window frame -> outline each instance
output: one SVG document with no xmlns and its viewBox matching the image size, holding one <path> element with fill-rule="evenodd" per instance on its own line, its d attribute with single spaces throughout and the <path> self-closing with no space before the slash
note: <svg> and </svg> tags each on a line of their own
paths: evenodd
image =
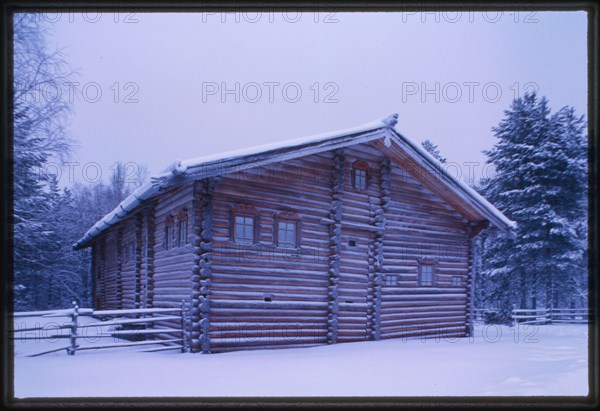
<svg viewBox="0 0 600 411">
<path fill-rule="evenodd" d="M 351 184 L 354 189 L 358 191 L 365 191 L 368 189 L 370 172 L 369 171 L 369 166 L 367 162 L 362 160 L 356 160 L 352 165 Z M 357 179 L 358 175 L 357 171 L 364 172 L 364 180 L 361 176 L 361 181 L 364 182 L 364 186 L 359 186 L 357 183 Z"/>
<path fill-rule="evenodd" d="M 255 245 L 260 243 L 260 216 L 258 210 L 253 206 L 245 204 L 238 204 L 230 208 L 229 231 L 229 238 L 231 242 L 242 245 Z M 237 217 L 251 218 L 253 226 L 252 231 L 252 241 L 238 241 L 237 236 Z"/>
<path fill-rule="evenodd" d="M 134 241 L 130 241 L 125 244 L 124 256 L 123 261 L 124 259 L 124 263 L 135 260 L 135 243 Z"/>
<path fill-rule="evenodd" d="M 255 243 L 255 239 L 256 223 L 254 215 L 239 214 L 239 213 L 234 216 L 234 236 L 233 241 L 240 244 L 251 244 Z M 238 238 L 238 231 L 237 229 L 239 224 L 238 219 L 243 219 L 243 223 L 244 229 L 242 233 L 242 238 Z M 251 234 L 248 239 L 246 236 L 246 227 L 251 226 Z M 246 220 L 250 220 L 250 224 L 247 224 Z"/>
<path fill-rule="evenodd" d="M 170 214 L 165 220 L 165 230 L 164 249 L 168 251 L 175 248 L 175 232 L 174 217 Z"/>
<path fill-rule="evenodd" d="M 398 277 L 400 277 L 396 274 L 385 274 L 384 281 L 384 285 L 387 287 L 397 287 L 398 285 Z M 391 283 L 387 280 L 391 278 L 392 280 L 393 278 L 393 282 Z"/>
<path fill-rule="evenodd" d="M 296 213 L 289 211 L 280 211 L 274 216 L 273 237 L 273 244 L 278 247 L 283 248 L 290 248 L 299 249 L 301 242 L 301 231 L 302 227 L 300 218 Z M 281 243 L 279 236 L 279 223 L 292 224 L 293 226 L 294 237 L 294 241 L 292 244 L 286 243 Z"/>
<path fill-rule="evenodd" d="M 436 278 L 436 268 L 437 262 L 433 260 L 427 259 L 420 259 L 418 262 L 418 285 L 421 287 L 435 287 L 437 283 Z M 428 267 L 431 271 L 431 279 L 427 282 L 423 281 L 423 267 Z"/>
<path fill-rule="evenodd" d="M 188 244 L 188 214 L 186 209 L 178 211 L 177 218 L 177 222 L 176 229 L 177 227 L 176 238 L 176 247 L 182 247 Z M 182 233 L 184 238 L 182 239 Z"/>
</svg>

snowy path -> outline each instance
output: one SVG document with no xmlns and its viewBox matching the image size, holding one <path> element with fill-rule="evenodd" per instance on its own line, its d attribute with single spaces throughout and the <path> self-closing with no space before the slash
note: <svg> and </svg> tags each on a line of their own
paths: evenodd
<svg viewBox="0 0 600 411">
<path fill-rule="evenodd" d="M 587 395 L 587 325 L 548 325 L 525 329 L 521 326 L 516 337 L 514 328 L 495 326 L 477 327 L 474 339 L 439 340 L 401 339 L 331 345 L 298 349 L 247 351 L 210 355 L 184 354 L 174 351 L 150 353 L 135 353 L 125 349 L 88 351 L 69 357 L 63 352 L 32 358 L 16 356 L 15 361 L 15 396 L 19 398 L 30 397 L 161 396 L 466 396 L 486 396 Z M 17 340 L 16 349 L 21 353 L 27 351 Z"/>
</svg>

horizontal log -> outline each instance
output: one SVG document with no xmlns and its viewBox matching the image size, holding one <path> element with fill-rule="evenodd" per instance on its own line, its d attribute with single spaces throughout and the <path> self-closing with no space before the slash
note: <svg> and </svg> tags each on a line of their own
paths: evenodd
<svg viewBox="0 0 600 411">
<path fill-rule="evenodd" d="M 112 348 L 116 348 L 132 346 L 139 346 L 144 345 L 159 344 L 169 342 L 180 342 L 183 340 L 179 338 L 177 339 L 157 340 L 136 342 L 122 343 L 108 344 L 96 346 L 86 346 L 78 348 L 78 351 L 84 350 L 99 349 Z"/>
<path fill-rule="evenodd" d="M 244 346 L 242 350 L 249 350 L 282 349 L 301 348 L 305 348 L 325 345 L 326 339 L 323 340 L 323 341 L 315 343 L 286 344 L 284 345 L 266 345 Z M 227 346 L 223 347 L 218 345 L 212 344 L 211 347 L 211 353 L 222 353 L 226 352 L 239 351 L 241 348 L 235 345 Z"/>
<path fill-rule="evenodd" d="M 138 309 L 116 310 L 99 310 L 93 311 L 93 315 L 97 316 L 104 315 L 110 315 L 133 314 L 141 314 L 164 313 L 180 313 L 182 308 L 146 308 L 144 309 Z"/>
<path fill-rule="evenodd" d="M 50 353 L 57 352 L 63 350 L 67 350 L 71 348 L 70 344 L 66 346 L 62 346 L 60 347 L 42 351 L 26 355 L 28 356 L 26 357 L 34 357 Z"/>
<path fill-rule="evenodd" d="M 109 320 L 110 321 L 91 323 L 83 324 L 79 324 L 77 328 L 94 327 L 100 327 L 116 325 L 124 324 L 145 323 L 149 323 L 158 321 L 171 320 L 179 320 L 182 318 L 179 316 L 163 316 L 161 317 L 131 319 Z"/>
<path fill-rule="evenodd" d="M 23 341 L 28 340 L 35 340 L 39 341 L 42 340 L 63 339 L 71 338 L 71 336 L 69 335 L 62 335 L 40 336 L 31 336 L 26 335 L 22 336 L 16 336 L 8 337 L 14 340 L 19 340 Z"/>
<path fill-rule="evenodd" d="M 228 300 L 215 300 L 211 302 L 211 308 L 245 308 L 268 309 L 323 309 L 327 309 L 329 303 L 325 302 L 310 302 L 306 301 L 288 302 L 273 301 L 271 302 L 258 301 Z"/>
<path fill-rule="evenodd" d="M 275 345 L 296 344 L 300 342 L 307 343 L 313 343 L 326 342 L 326 336 L 309 336 L 305 337 L 299 336 L 291 336 L 288 338 L 282 338 L 260 337 L 244 339 L 240 338 L 239 339 L 233 338 L 211 338 L 211 347 L 235 346 L 241 346 L 243 347 L 257 345 Z"/>
<path fill-rule="evenodd" d="M 136 350 L 133 352 L 154 352 L 170 350 L 176 349 L 180 349 L 183 347 L 182 346 L 178 344 L 176 345 L 168 346 L 164 347 L 150 348 L 151 349 Z"/>
<path fill-rule="evenodd" d="M 269 316 L 287 316 L 296 318 L 305 317 L 311 317 L 321 315 L 326 318 L 327 312 L 325 308 L 317 310 L 304 308 L 300 309 L 278 309 L 274 307 L 272 308 L 215 308 L 211 307 L 210 312 L 210 316 L 211 320 L 219 320 L 220 316 L 230 316 L 237 315 L 241 321 L 246 316 L 258 316 L 262 315 Z"/>
<path fill-rule="evenodd" d="M 381 227 L 372 226 L 367 224 L 361 224 L 349 221 L 343 221 L 342 223 L 342 227 L 355 228 L 353 229 L 372 231 L 381 231 Z M 334 224 L 337 222 L 333 220 L 328 218 L 323 218 L 319 221 L 324 224 Z"/>
</svg>

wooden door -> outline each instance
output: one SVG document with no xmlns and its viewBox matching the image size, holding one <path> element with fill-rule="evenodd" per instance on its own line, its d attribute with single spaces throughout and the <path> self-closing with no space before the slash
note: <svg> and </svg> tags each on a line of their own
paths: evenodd
<svg viewBox="0 0 600 411">
<path fill-rule="evenodd" d="M 338 342 L 361 341 L 369 339 L 369 321 L 367 315 L 367 308 L 369 289 L 369 250 L 373 241 L 372 234 L 365 230 L 343 228 L 341 237 L 340 268 L 338 296 L 339 305 L 338 318 Z"/>
</svg>

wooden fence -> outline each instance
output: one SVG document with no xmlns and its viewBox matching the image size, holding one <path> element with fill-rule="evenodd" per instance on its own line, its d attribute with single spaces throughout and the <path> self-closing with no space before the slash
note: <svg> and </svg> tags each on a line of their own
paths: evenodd
<svg viewBox="0 0 600 411">
<path fill-rule="evenodd" d="M 43 337 L 47 339 L 68 339 L 68 344 L 27 355 L 32 357 L 64 350 L 70 355 L 74 355 L 78 351 L 97 349 L 152 345 L 160 344 L 160 347 L 138 350 L 144 352 L 151 352 L 164 350 L 179 349 L 183 352 L 188 351 L 189 345 L 187 340 L 186 319 L 189 312 L 184 301 L 179 308 L 158 308 L 107 310 L 95 310 L 88 308 L 79 308 L 74 301 L 72 309 L 42 311 L 20 312 L 13 313 L 13 319 L 39 316 L 43 318 L 65 317 L 70 319 L 69 323 L 53 327 L 54 330 L 66 329 L 70 331 L 67 336 L 59 334 Z M 130 326 L 136 324 L 153 325 L 150 329 L 109 330 L 93 336 L 94 339 L 109 338 L 125 338 L 135 336 L 157 337 L 162 336 L 169 337 L 159 339 L 129 342 L 81 346 L 77 343 L 78 339 L 90 337 L 81 333 L 82 329 L 91 327 L 124 326 Z M 40 336 L 23 335 L 22 333 L 41 332 L 49 331 L 43 326 L 16 328 L 12 330 L 12 340 L 41 340 Z M 109 317 L 107 321 L 84 323 L 79 322 L 80 316 Z M 169 320 L 169 321 L 178 320 L 179 328 L 155 327 L 156 323 Z M 172 334 L 180 335 L 178 338 L 169 338 Z M 135 317 L 123 318 L 127 315 Z"/>
<path fill-rule="evenodd" d="M 579 324 L 585 324 L 589 322 L 591 316 L 590 310 L 586 309 L 549 308 L 547 309 L 512 309 L 512 317 L 515 325 L 522 324 L 551 324 L 556 323 Z"/>
</svg>

